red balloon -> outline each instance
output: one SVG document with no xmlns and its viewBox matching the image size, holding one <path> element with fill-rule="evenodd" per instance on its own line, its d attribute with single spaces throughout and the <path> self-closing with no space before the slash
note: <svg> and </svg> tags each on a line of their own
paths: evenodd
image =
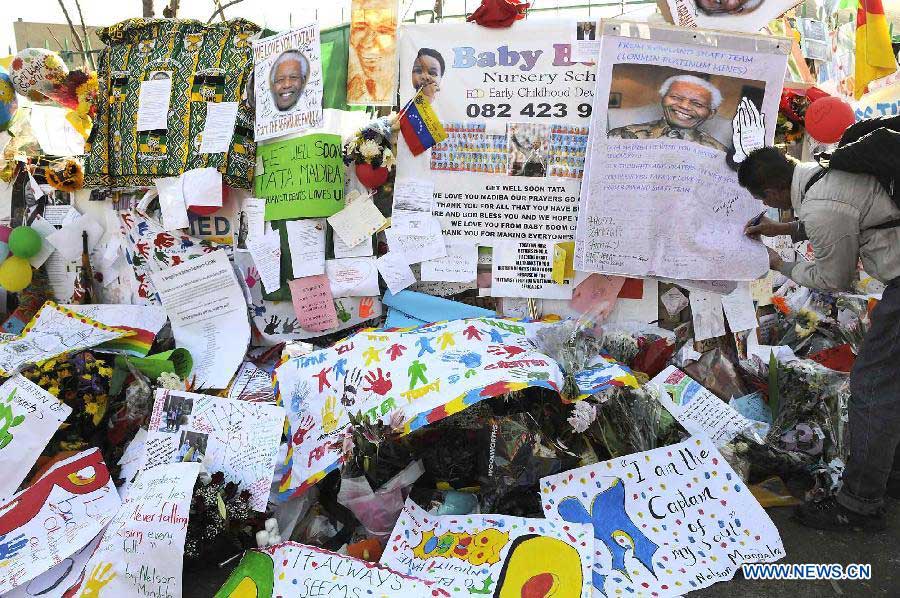
<svg viewBox="0 0 900 598">
<path fill-rule="evenodd" d="M 187 209 L 191 212 L 196 215 L 203 216 L 207 216 L 213 214 L 222 208 L 220 206 L 188 206 Z"/>
<path fill-rule="evenodd" d="M 213 214 L 222 208 L 222 206 L 206 206 L 188 205 L 187 210 L 196 215 L 201 216 L 207 216 Z M 223 206 L 227 199 L 228 193 L 228 187 L 223 185 L 222 190 L 222 200 Z"/>
<path fill-rule="evenodd" d="M 367 163 L 361 163 L 355 165 L 355 171 L 358 179 L 366 188 L 373 189 L 377 188 L 384 184 L 387 180 L 389 175 L 389 171 L 386 167 L 373 168 L 371 164 Z"/>
<path fill-rule="evenodd" d="M 806 130 L 814 139 L 822 143 L 837 143 L 846 129 L 855 122 L 854 112 L 851 106 L 839 98 L 832 96 L 817 99 L 811 103 L 806 112 L 805 118 Z"/>
</svg>

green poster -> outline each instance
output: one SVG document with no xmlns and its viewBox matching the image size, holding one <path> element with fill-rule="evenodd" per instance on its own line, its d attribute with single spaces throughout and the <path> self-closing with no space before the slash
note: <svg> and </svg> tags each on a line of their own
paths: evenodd
<svg viewBox="0 0 900 598">
<path fill-rule="evenodd" d="M 328 217 L 343 209 L 344 171 L 341 149 L 341 139 L 339 135 L 317 133 L 257 146 L 257 175 L 255 179 L 255 195 L 266 200 L 264 219 L 268 221 L 302 217 Z"/>
</svg>

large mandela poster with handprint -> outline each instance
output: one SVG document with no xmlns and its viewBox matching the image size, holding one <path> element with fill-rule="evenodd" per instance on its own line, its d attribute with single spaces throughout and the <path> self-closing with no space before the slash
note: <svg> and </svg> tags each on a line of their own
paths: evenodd
<svg viewBox="0 0 900 598">
<path fill-rule="evenodd" d="M 555 360 L 536 349 L 529 339 L 526 327 L 539 327 L 547 324 L 484 317 L 440 322 L 414 328 L 362 331 L 328 348 L 289 359 L 275 369 L 275 381 L 280 402 L 288 412 L 291 441 L 288 467 L 281 484 L 282 498 L 303 491 L 341 463 L 343 439 L 350 423 L 350 415 L 361 415 L 370 421 L 401 422 L 406 433 L 458 412 L 482 400 L 531 386 L 539 386 L 557 391 L 563 388 L 564 374 Z M 584 394 L 591 394 L 611 385 L 637 385 L 627 367 L 602 359 L 598 365 L 574 374 L 575 382 Z"/>
<path fill-rule="evenodd" d="M 595 109 L 592 116 L 587 164 L 581 191 L 576 242 L 577 270 L 637 276 L 661 276 L 676 279 L 753 280 L 768 271 L 766 248 L 742 235 L 744 225 L 761 211 L 763 205 L 738 184 L 736 169 L 752 150 L 772 142 L 790 40 L 752 35 L 689 31 L 618 21 L 604 22 L 598 66 Z"/>
<path fill-rule="evenodd" d="M 743 563 L 779 561 L 785 554 L 777 528 L 740 478 L 728 464 L 709 439 L 697 436 L 680 443 L 587 466 L 543 478 L 540 483 L 544 514 L 550 520 L 592 525 L 595 539 L 592 578 L 595 597 L 630 596 L 636 598 L 661 598 L 674 597 L 732 578 Z"/>
</svg>

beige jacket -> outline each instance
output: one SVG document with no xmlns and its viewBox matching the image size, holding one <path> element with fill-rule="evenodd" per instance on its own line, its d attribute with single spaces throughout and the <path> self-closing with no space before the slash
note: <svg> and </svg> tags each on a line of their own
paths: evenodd
<svg viewBox="0 0 900 598">
<path fill-rule="evenodd" d="M 836 171 L 830 171 L 810 188 L 807 195 L 803 197 L 803 190 L 809 180 L 820 168 L 815 162 L 797 164 L 794 172 L 791 190 L 792 206 L 796 215 L 803 223 L 816 257 L 814 262 L 785 263 L 779 271 L 801 285 L 822 290 L 849 290 L 857 279 L 857 263 L 860 258 L 866 272 L 880 281 L 887 283 L 900 277 L 900 226 L 886 229 L 872 229 L 868 228 L 896 219 L 900 219 L 900 210 L 873 176 Z"/>
</svg>

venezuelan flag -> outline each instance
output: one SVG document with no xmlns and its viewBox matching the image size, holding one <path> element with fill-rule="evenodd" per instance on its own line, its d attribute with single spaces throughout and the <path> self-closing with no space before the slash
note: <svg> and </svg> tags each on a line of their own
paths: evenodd
<svg viewBox="0 0 900 598">
<path fill-rule="evenodd" d="M 401 114 L 400 119 L 400 129 L 413 155 L 416 156 L 447 138 L 447 134 L 427 99 L 420 90 L 408 104 Z"/>
<path fill-rule="evenodd" d="M 892 48 L 889 30 L 883 7 L 882 0 L 859 0 L 857 19 L 855 65 L 855 98 L 859 99 L 864 93 L 870 82 L 888 76 L 897 70 L 897 65 Z"/>
</svg>

